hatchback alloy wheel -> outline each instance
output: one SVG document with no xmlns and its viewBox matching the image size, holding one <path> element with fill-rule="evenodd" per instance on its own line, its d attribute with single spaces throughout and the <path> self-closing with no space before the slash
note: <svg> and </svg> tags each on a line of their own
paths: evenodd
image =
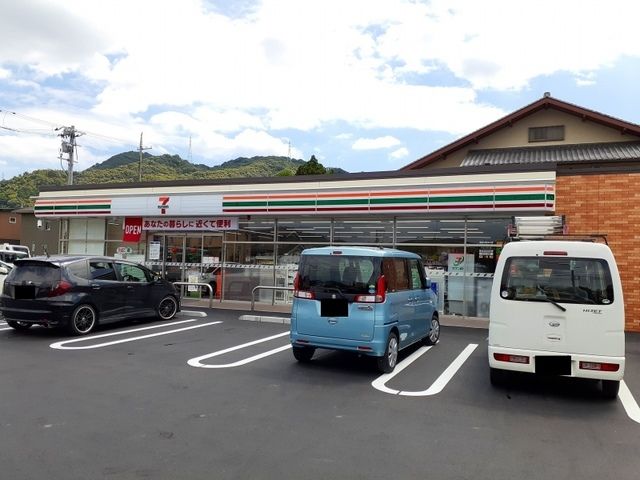
<svg viewBox="0 0 640 480">
<path fill-rule="evenodd" d="M 158 313 L 159 317 L 163 320 L 169 320 L 173 318 L 177 312 L 177 302 L 173 296 L 167 296 L 163 298 L 158 307 Z"/>
<path fill-rule="evenodd" d="M 84 335 L 90 332 L 95 326 L 97 317 L 96 312 L 90 305 L 80 305 L 75 310 L 70 321 L 69 326 L 70 333 L 77 335 Z"/>
</svg>

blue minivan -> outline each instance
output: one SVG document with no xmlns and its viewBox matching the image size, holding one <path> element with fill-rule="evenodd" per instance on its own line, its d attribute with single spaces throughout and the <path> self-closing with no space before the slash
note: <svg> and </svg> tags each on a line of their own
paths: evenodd
<svg viewBox="0 0 640 480">
<path fill-rule="evenodd" d="M 440 327 L 435 295 L 431 289 L 420 257 L 413 253 L 387 248 L 344 246 L 340 247 L 331 246 L 307 249 L 302 252 L 297 274 L 294 281 L 294 296 L 292 308 L 290 337 L 294 357 L 301 362 L 310 362 L 316 348 L 351 351 L 377 358 L 378 369 L 385 374 L 395 369 L 399 350 L 419 342 L 431 345 L 439 340 Z"/>
</svg>

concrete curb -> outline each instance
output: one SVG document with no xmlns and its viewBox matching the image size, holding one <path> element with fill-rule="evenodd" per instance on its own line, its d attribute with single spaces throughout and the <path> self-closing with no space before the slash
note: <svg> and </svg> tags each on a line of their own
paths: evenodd
<svg viewBox="0 0 640 480">
<path fill-rule="evenodd" d="M 472 328 L 488 329 L 488 319 L 483 318 L 443 315 L 441 318 L 441 325 L 444 326 Z M 240 320 L 260 322 L 263 323 L 274 323 L 288 325 L 290 324 L 290 317 L 282 317 L 262 315 L 239 315 Z"/>
</svg>

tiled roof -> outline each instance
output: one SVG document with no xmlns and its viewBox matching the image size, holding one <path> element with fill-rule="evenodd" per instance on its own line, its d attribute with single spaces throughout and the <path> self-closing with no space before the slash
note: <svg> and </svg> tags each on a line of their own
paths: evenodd
<svg viewBox="0 0 640 480">
<path fill-rule="evenodd" d="M 461 165 L 462 166 L 504 165 L 521 164 L 536 164 L 550 162 L 558 163 L 563 162 L 608 161 L 640 159 L 640 142 L 616 142 L 610 143 L 577 144 L 539 147 L 504 148 L 496 149 L 474 150 L 469 151 Z"/>
</svg>

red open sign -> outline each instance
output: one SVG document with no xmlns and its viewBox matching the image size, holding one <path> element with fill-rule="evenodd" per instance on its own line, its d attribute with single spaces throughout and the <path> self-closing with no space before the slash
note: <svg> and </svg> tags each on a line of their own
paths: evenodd
<svg viewBox="0 0 640 480">
<path fill-rule="evenodd" d="M 126 217 L 125 220 L 123 234 L 123 242 L 139 242 L 141 237 L 142 229 L 142 217 Z"/>
</svg>

